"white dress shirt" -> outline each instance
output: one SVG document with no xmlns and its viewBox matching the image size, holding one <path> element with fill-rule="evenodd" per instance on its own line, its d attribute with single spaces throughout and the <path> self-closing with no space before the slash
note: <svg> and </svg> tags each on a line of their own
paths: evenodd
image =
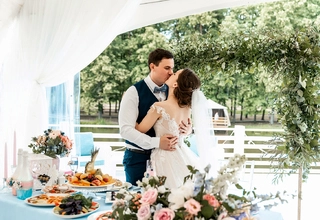
<svg viewBox="0 0 320 220">
<path fill-rule="evenodd" d="M 130 86 L 124 94 L 120 105 L 119 116 L 120 135 L 125 139 L 136 144 L 141 147 L 147 150 L 155 148 L 159 148 L 160 141 L 160 137 L 151 137 L 143 133 L 142 133 L 135 129 L 136 121 L 139 112 L 138 108 L 138 104 L 139 100 L 138 93 L 135 86 Z M 152 92 L 157 85 L 152 81 L 149 74 L 144 80 Z M 163 98 L 161 93 L 153 93 L 159 100 Z M 130 144 L 126 144 L 126 147 L 131 148 L 136 148 Z M 164 96 L 165 98 L 165 93 Z"/>
</svg>

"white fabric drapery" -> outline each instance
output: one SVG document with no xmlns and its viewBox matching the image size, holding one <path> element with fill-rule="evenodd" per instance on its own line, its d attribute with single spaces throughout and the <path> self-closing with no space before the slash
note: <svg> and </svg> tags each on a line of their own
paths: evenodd
<svg viewBox="0 0 320 220">
<path fill-rule="evenodd" d="M 85 67 L 101 53 L 126 24 L 139 4 L 140 0 L 97 0 L 93 1 L 79 0 L 57 0 L 53 1 L 29 0 L 24 3 L 12 29 L 12 42 L 4 58 L 0 74 L 0 143 L 2 147 L 6 141 L 8 148 L 8 163 L 12 164 L 13 146 L 13 135 L 15 129 L 17 136 L 17 147 L 26 149 L 32 137 L 42 134 L 48 123 L 45 87 L 57 85 L 64 82 Z M 1 152 L 0 161 L 3 161 L 4 156 Z"/>
</svg>

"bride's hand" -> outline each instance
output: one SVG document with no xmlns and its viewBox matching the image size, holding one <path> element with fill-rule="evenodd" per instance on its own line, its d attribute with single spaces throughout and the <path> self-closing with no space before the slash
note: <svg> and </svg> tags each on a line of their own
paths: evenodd
<svg viewBox="0 0 320 220">
<path fill-rule="evenodd" d="M 163 150 L 167 150 L 171 151 L 175 150 L 175 146 L 178 142 L 178 138 L 176 136 L 170 135 L 164 135 L 160 137 L 160 144 L 159 148 Z"/>
<path fill-rule="evenodd" d="M 185 121 L 181 121 L 180 125 L 179 123 L 179 128 L 180 134 L 188 135 L 192 133 L 192 125 L 191 120 L 189 117 L 187 123 L 183 122 Z"/>
</svg>

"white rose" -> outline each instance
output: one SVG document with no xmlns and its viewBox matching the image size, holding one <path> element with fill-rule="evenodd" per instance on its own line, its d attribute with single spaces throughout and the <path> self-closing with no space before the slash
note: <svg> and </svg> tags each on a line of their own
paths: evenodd
<svg viewBox="0 0 320 220">
<path fill-rule="evenodd" d="M 167 191 L 164 185 L 163 185 L 158 188 L 158 192 L 163 194 L 164 193 Z"/>
</svg>

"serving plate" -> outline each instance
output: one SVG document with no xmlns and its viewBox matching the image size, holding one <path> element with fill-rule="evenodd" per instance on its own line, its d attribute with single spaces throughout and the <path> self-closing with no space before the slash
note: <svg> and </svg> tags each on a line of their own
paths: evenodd
<svg viewBox="0 0 320 220">
<path fill-rule="evenodd" d="M 104 210 L 106 211 L 102 211 L 96 212 L 88 216 L 87 220 L 97 220 L 97 218 L 101 215 L 105 213 L 112 213 L 112 210 Z M 112 218 L 108 218 L 111 220 L 112 220 Z"/>
<path fill-rule="evenodd" d="M 60 218 L 69 219 L 79 218 L 82 217 L 90 215 L 98 210 L 100 207 L 99 203 L 97 203 L 97 208 L 94 210 L 90 211 L 86 213 L 83 213 L 75 215 L 61 215 L 56 213 L 57 208 L 58 208 L 57 206 L 53 208 L 52 212 L 53 212 L 54 215 Z"/>
<path fill-rule="evenodd" d="M 33 206 L 44 207 L 55 206 L 55 205 L 60 203 L 61 201 L 65 196 L 66 195 L 52 195 L 40 194 L 42 195 L 38 195 L 27 198 L 24 200 L 26 204 Z"/>
<path fill-rule="evenodd" d="M 128 182 L 123 182 L 121 186 L 116 186 L 115 184 L 112 188 L 112 189 L 117 190 L 119 190 L 126 187 L 129 189 L 132 187 L 132 184 Z"/>
<path fill-rule="evenodd" d="M 113 183 L 108 184 L 97 186 L 86 186 L 76 185 L 69 183 L 67 184 L 73 188 L 89 189 L 93 189 L 106 188 L 110 186 L 112 186 L 115 184 Z"/>
<path fill-rule="evenodd" d="M 90 193 L 102 192 L 107 191 L 113 187 L 114 183 L 109 183 L 111 184 L 96 186 L 79 186 L 70 184 L 70 186 L 79 192 L 88 193 L 92 192 Z"/>
<path fill-rule="evenodd" d="M 42 192 L 46 193 L 49 194 L 47 193 L 54 194 L 69 194 L 74 193 L 77 191 L 70 186 L 71 185 L 64 184 L 62 185 L 57 185 L 49 186 L 45 186 L 42 190 Z"/>
</svg>

